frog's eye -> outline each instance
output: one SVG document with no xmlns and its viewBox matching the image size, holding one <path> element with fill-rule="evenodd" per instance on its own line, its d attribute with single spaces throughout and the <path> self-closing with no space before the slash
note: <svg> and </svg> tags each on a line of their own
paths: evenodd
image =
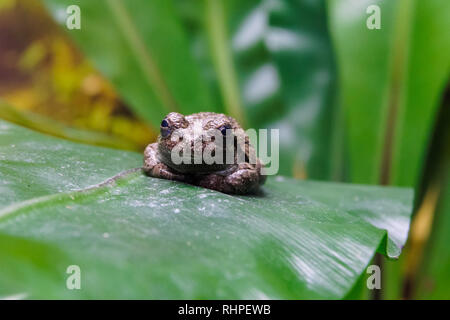
<svg viewBox="0 0 450 320">
<path fill-rule="evenodd" d="M 166 136 L 170 135 L 171 131 L 169 127 L 169 124 L 167 120 L 165 118 L 161 123 L 161 129 L 160 127 L 161 136 L 164 137 L 168 137 Z"/>
<path fill-rule="evenodd" d="M 222 126 L 221 126 L 219 130 L 220 130 L 223 136 L 226 136 L 227 134 L 227 130 L 232 128 L 231 127 L 231 126 L 227 124 Z"/>
</svg>

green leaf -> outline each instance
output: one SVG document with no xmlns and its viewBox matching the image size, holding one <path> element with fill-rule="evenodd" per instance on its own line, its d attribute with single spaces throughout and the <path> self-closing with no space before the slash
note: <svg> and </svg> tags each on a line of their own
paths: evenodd
<svg viewBox="0 0 450 320">
<path fill-rule="evenodd" d="M 380 177 L 380 171 L 384 145 L 384 134 L 386 127 L 386 116 L 389 103 L 387 98 L 389 87 L 390 56 L 392 49 L 394 23 L 397 1 L 372 1 L 379 6 L 382 13 L 382 28 L 378 30 L 369 30 L 366 26 L 366 19 L 370 16 L 366 14 L 367 2 L 363 1 L 356 2 L 348 0 L 338 1 L 330 0 L 329 4 L 330 30 L 334 43 L 339 73 L 341 106 L 343 106 L 347 131 L 346 135 L 349 152 L 350 180 L 354 182 L 367 183 L 379 183 Z"/>
<path fill-rule="evenodd" d="M 450 8 L 448 1 L 435 0 L 427 1 L 406 0 L 392 1 L 372 1 L 369 5 L 378 5 L 381 12 L 381 29 L 369 30 L 366 25 L 368 2 L 347 0 L 329 0 L 330 28 L 335 45 L 338 65 L 340 70 L 341 100 L 345 115 L 349 150 L 350 179 L 354 182 L 391 184 L 409 186 L 416 186 L 421 173 L 423 163 L 440 96 L 448 77 L 449 68 L 450 44 L 448 40 L 449 20 L 447 14 Z"/>
<path fill-rule="evenodd" d="M 280 177 L 270 178 L 260 194 L 251 196 L 233 196 L 177 182 L 146 177 L 140 170 L 142 154 L 84 145 L 42 135 L 0 120 L 0 241 L 2 268 L 0 275 L 0 297 L 48 298 L 224 298 L 343 298 L 359 277 L 377 249 L 391 257 L 397 257 L 406 240 L 412 203 L 412 192 L 408 189 L 303 181 Z M 81 290 L 66 290 L 66 267 L 77 264 L 81 269 Z"/>
<path fill-rule="evenodd" d="M 206 23 L 205 27 L 208 32 L 212 59 L 214 61 L 216 72 L 218 76 L 221 91 L 224 102 L 225 109 L 229 115 L 235 117 L 244 127 L 246 123 L 243 115 L 241 99 L 238 86 L 236 73 L 232 58 L 230 44 L 228 40 L 227 28 L 224 11 L 225 11 L 222 0 L 205 0 L 205 17 Z"/>
<path fill-rule="evenodd" d="M 323 3 L 314 3 L 310 1 L 250 1 L 228 1 L 220 3 L 213 1 L 207 1 L 206 9 L 198 2 L 177 1 L 178 9 L 186 30 L 188 30 L 198 60 L 206 75 L 211 75 L 215 71 L 223 77 L 207 76 L 210 86 L 215 92 L 220 86 L 225 107 L 232 100 L 243 109 L 247 126 L 255 128 L 276 128 L 280 130 L 280 173 L 287 175 L 306 176 L 319 179 L 330 177 L 331 157 L 331 120 L 335 113 L 333 100 L 335 71 L 332 56 L 331 43 L 326 24 L 326 9 Z M 210 30 L 208 42 L 204 29 Z M 205 26 L 203 20 L 211 22 Z M 237 85 L 239 92 L 235 93 Z"/>
<path fill-rule="evenodd" d="M 335 80 L 335 70 L 332 57 L 331 42 L 327 28 L 325 3 L 305 1 L 247 1 L 244 6 L 240 1 L 227 2 L 229 20 L 228 27 L 231 31 L 232 37 L 230 41 L 233 47 L 244 105 L 249 123 L 256 128 L 276 128 L 280 130 L 280 170 L 282 174 L 320 179 L 331 178 L 331 120 L 335 114 L 333 99 Z"/>
<path fill-rule="evenodd" d="M 95 65 L 113 84 L 132 109 L 155 126 L 159 126 L 162 117 L 170 111 L 177 111 L 188 114 L 200 111 L 213 111 L 216 107 L 210 103 L 208 93 L 198 71 L 198 67 L 190 55 L 187 41 L 176 16 L 171 1 L 160 0 L 152 1 L 138 0 L 134 1 L 108 0 L 91 1 L 83 0 L 76 3 L 81 9 L 81 30 L 67 30 L 68 34 L 73 37 L 84 53 L 92 60 Z M 66 0 L 44 0 L 52 14 L 66 29 L 66 9 L 74 2 Z"/>
<path fill-rule="evenodd" d="M 335 73 L 329 37 L 326 25 L 326 11 L 323 3 L 318 5 L 308 2 L 232 1 L 176 2 L 176 10 L 172 10 L 172 1 L 138 1 L 128 6 L 127 2 L 102 0 L 94 3 L 85 1 L 79 4 L 82 12 L 82 30 L 68 30 L 83 51 L 114 84 L 122 95 L 139 114 L 151 120 L 156 126 L 166 111 L 175 109 L 171 100 L 176 101 L 180 111 L 186 114 L 202 110 L 213 111 L 223 111 L 235 117 L 246 127 L 280 129 L 280 147 L 281 157 L 280 170 L 282 174 L 323 179 L 330 177 L 332 128 L 331 121 L 335 114 L 333 99 Z M 56 18 L 65 16 L 62 12 L 68 6 L 68 1 L 56 0 L 45 0 Z M 245 38 L 257 22 L 256 34 Z M 197 61 L 191 61 L 191 51 Z M 184 24 L 180 28 L 178 16 Z M 111 39 L 103 34 L 112 34 Z M 286 44 L 286 35 L 291 36 Z M 216 98 L 210 99 L 208 93 Z M 65 20 L 60 19 L 64 26 Z"/>
</svg>

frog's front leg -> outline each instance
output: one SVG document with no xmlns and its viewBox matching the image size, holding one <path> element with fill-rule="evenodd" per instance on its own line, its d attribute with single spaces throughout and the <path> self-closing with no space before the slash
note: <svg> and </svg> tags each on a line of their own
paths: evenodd
<svg viewBox="0 0 450 320">
<path fill-rule="evenodd" d="M 165 164 L 160 161 L 157 155 L 158 151 L 158 143 L 152 143 L 154 144 L 149 144 L 146 148 L 144 152 L 144 164 L 143 169 L 146 174 L 153 177 L 186 182 L 188 180 L 186 175 L 180 174 L 182 173 L 175 172 Z"/>
<path fill-rule="evenodd" d="M 202 187 L 226 193 L 235 194 L 245 194 L 255 189 L 265 180 L 265 176 L 260 175 L 261 166 L 253 166 L 248 163 L 240 163 L 233 173 L 227 175 L 223 175 L 219 173 L 216 173 L 200 176 L 196 182 L 196 184 Z"/>
</svg>

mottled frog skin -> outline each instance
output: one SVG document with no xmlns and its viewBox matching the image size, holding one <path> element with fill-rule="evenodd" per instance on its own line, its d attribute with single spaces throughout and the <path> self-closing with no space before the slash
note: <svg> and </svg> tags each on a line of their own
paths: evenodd
<svg viewBox="0 0 450 320">
<path fill-rule="evenodd" d="M 167 115 L 161 123 L 161 132 L 156 143 L 149 144 L 146 148 L 144 154 L 144 172 L 153 177 L 179 181 L 230 194 L 244 194 L 256 191 L 265 181 L 266 176 L 261 175 L 262 165 L 249 141 L 249 139 L 236 120 L 223 114 L 208 112 L 203 112 L 185 116 L 179 113 L 173 112 Z M 203 161 L 199 163 L 184 163 L 176 164 L 172 161 L 171 154 L 172 150 L 181 140 L 173 139 L 174 132 L 182 133 L 182 142 L 187 144 L 194 155 L 194 146 L 199 150 L 204 151 L 209 142 L 209 148 L 214 147 L 225 149 L 226 143 L 218 144 L 215 140 L 205 142 L 202 136 L 212 131 L 209 129 L 218 129 L 222 134 L 224 139 L 231 134 L 234 141 L 234 157 L 231 162 L 220 164 L 216 163 L 207 164 Z M 238 149 L 241 145 L 245 150 L 241 150 L 245 156 L 244 161 L 238 161 Z M 240 145 L 237 141 L 245 142 Z"/>
</svg>

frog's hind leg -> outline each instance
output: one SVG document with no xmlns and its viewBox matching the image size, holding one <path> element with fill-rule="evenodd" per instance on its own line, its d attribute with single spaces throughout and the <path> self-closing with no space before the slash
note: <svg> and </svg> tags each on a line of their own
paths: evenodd
<svg viewBox="0 0 450 320">
<path fill-rule="evenodd" d="M 153 177 L 186 182 L 188 180 L 186 176 L 180 173 L 174 171 L 158 159 L 157 155 L 158 151 L 157 149 L 158 145 L 156 142 L 147 146 L 144 152 L 144 164 L 143 169 L 146 174 Z"/>
<path fill-rule="evenodd" d="M 230 194 L 246 194 L 256 189 L 264 181 L 260 181 L 266 177 L 261 177 L 259 169 L 252 166 L 247 163 L 243 163 L 238 166 L 238 169 L 231 174 L 227 175 L 222 175 L 215 173 L 202 176 L 197 180 L 195 184 L 202 187 Z"/>
</svg>

